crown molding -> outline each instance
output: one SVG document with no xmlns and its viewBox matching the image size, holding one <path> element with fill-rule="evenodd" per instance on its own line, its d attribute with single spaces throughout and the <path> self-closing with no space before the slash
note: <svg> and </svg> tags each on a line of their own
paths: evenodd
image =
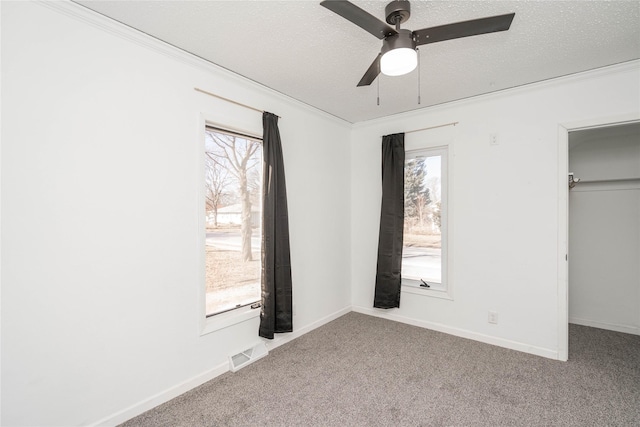
<svg viewBox="0 0 640 427">
<path fill-rule="evenodd" d="M 35 3 L 69 17 L 155 52 L 188 65 L 249 87 L 263 95 L 277 98 L 282 101 L 313 113 L 318 114 L 336 123 L 350 128 L 351 123 L 341 118 L 262 84 L 245 76 L 241 75 L 205 59 L 129 26 L 92 10 L 71 0 L 58 0 L 54 1 L 40 0 L 34 0 Z"/>
<path fill-rule="evenodd" d="M 636 72 L 640 75 L 640 60 L 632 60 L 625 62 L 611 65 L 590 70 L 580 72 L 505 89 L 430 106 L 419 109 L 355 123 L 352 128 L 356 129 L 365 128 L 374 125 L 379 125 L 388 121 L 393 122 L 403 119 L 409 119 L 422 116 L 426 113 L 431 113 L 461 107 L 483 101 L 493 100 L 557 86 L 569 84 L 589 79 L 597 78 L 627 72 Z"/>
<path fill-rule="evenodd" d="M 38 4 L 102 30 L 178 61 L 252 88 L 264 95 L 278 98 L 283 101 L 322 116 L 336 123 L 351 129 L 358 129 L 400 119 L 408 119 L 430 113 L 463 106 L 482 101 L 492 100 L 540 89 L 551 87 L 628 71 L 635 71 L 640 72 L 640 60 L 635 60 L 571 74 L 479 95 L 430 106 L 410 111 L 353 123 L 276 90 L 177 47 L 96 12 L 70 0 L 58 0 L 54 1 L 34 0 Z"/>
</svg>

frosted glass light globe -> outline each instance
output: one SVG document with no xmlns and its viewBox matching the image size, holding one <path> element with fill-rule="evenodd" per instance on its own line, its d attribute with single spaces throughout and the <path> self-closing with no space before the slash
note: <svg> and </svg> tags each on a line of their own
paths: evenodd
<svg viewBox="0 0 640 427">
<path fill-rule="evenodd" d="M 414 70 L 417 65 L 417 53 L 415 49 L 407 48 L 396 48 L 385 53 L 382 57 L 380 61 L 381 72 L 386 75 L 391 76 L 398 76 L 406 74 Z"/>
</svg>

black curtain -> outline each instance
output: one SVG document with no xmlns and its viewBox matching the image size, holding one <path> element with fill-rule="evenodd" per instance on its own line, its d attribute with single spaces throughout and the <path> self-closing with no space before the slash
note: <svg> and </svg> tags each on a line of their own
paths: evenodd
<svg viewBox="0 0 640 427">
<path fill-rule="evenodd" d="M 376 280 L 375 286 L 374 307 L 387 309 L 400 307 L 401 276 L 404 212 L 404 165 L 405 161 L 404 138 L 404 133 L 383 136 L 382 147 L 382 199 Z"/>
<path fill-rule="evenodd" d="M 261 310 L 259 336 L 269 339 L 274 339 L 274 333 L 292 332 L 292 288 L 288 215 L 285 178 L 281 142 L 277 121 L 278 116 L 264 111 L 263 116 L 263 206 L 262 235 L 262 277 Z"/>
</svg>

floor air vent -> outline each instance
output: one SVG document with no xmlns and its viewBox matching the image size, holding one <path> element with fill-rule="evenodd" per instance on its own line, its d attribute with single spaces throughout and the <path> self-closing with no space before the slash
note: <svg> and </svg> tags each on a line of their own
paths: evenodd
<svg viewBox="0 0 640 427">
<path fill-rule="evenodd" d="M 264 342 L 260 342 L 249 348 L 239 353 L 229 356 L 230 368 L 231 371 L 234 372 L 268 355 L 268 351 Z"/>
</svg>

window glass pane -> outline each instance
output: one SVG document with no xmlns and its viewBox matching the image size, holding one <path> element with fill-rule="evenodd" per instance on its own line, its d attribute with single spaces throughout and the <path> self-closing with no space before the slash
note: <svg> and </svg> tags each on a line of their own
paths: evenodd
<svg viewBox="0 0 640 427">
<path fill-rule="evenodd" d="M 261 141 L 207 129 L 205 133 L 205 156 L 206 262 L 206 314 L 211 315 L 260 301 L 261 261 L 261 224 L 262 148 Z"/>
<path fill-rule="evenodd" d="M 408 279 L 419 281 L 442 283 L 442 249 L 441 216 L 442 201 L 441 180 L 442 157 L 438 155 L 408 156 L 405 165 L 405 207 L 403 256 L 402 265 L 402 277 Z"/>
</svg>

